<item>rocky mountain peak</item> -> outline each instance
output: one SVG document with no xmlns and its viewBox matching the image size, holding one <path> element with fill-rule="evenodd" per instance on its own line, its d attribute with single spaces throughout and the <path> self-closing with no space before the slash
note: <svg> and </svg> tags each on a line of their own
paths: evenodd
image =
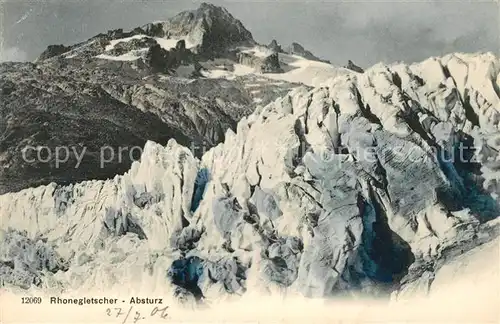
<svg viewBox="0 0 500 324">
<path fill-rule="evenodd" d="M 206 2 L 202 2 L 198 8 L 194 10 L 199 11 L 210 11 L 223 12 L 230 15 L 226 8 L 219 6 L 215 5 L 211 3 Z"/>
<path fill-rule="evenodd" d="M 364 69 L 355 64 L 353 61 L 349 60 L 348 59 L 348 64 L 344 67 L 347 69 L 360 73 L 364 73 Z"/>
<path fill-rule="evenodd" d="M 239 45 L 250 45 L 255 44 L 252 34 L 244 26 L 241 21 L 237 19 L 224 8 L 208 3 L 202 3 L 196 10 L 184 11 L 163 23 L 163 30 L 167 36 L 175 38 L 187 37 L 187 41 L 196 46 L 196 50 L 201 54 L 213 55 L 224 51 L 232 47 Z"/>
<path fill-rule="evenodd" d="M 287 51 L 291 54 L 296 55 L 298 55 L 308 59 L 315 60 L 321 60 L 318 58 L 309 51 L 304 48 L 301 44 L 294 42 L 289 46 L 289 47 Z"/>
<path fill-rule="evenodd" d="M 70 47 L 67 47 L 61 44 L 59 45 L 49 45 L 45 51 L 38 57 L 36 61 L 40 61 L 68 52 L 70 49 Z"/>
<path fill-rule="evenodd" d="M 269 45 L 267 47 L 277 53 L 279 53 L 283 52 L 283 50 L 280 44 L 274 39 L 273 39 Z"/>
<path fill-rule="evenodd" d="M 310 60 L 328 63 L 330 64 L 331 62 L 327 60 L 322 59 L 316 56 L 311 52 L 303 47 L 300 43 L 294 42 L 290 45 L 284 48 L 278 42 L 275 38 L 266 47 L 276 53 L 282 53 L 299 56 L 304 58 Z"/>
</svg>

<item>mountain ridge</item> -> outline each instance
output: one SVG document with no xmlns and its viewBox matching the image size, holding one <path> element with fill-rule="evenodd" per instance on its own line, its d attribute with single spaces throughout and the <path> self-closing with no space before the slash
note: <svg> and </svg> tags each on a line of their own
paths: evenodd
<svg viewBox="0 0 500 324">
<path fill-rule="evenodd" d="M 138 156 L 116 157 L 105 169 L 100 168 L 98 147 L 109 143 L 115 151 L 121 146 L 129 149 L 144 146 L 146 140 L 151 139 L 165 143 L 167 138 L 175 138 L 185 145 L 210 148 L 223 140 L 226 128 L 234 128 L 239 118 L 250 113 L 258 105 L 268 103 L 294 88 L 313 85 L 311 74 L 318 74 L 319 81 L 340 73 L 348 73 L 330 65 L 287 54 L 276 54 L 255 43 L 249 31 L 224 8 L 203 3 L 198 9 L 183 12 L 164 22 L 135 28 L 127 33 L 119 29 L 95 36 L 88 40 L 71 46 L 57 45 L 49 46 L 34 63 L 5 63 L 1 65 L 3 75 L 0 80 L 6 123 L 0 125 L 0 132 L 8 138 L 2 138 L 4 151 L 0 164 L 12 166 L 1 168 L 0 193 L 20 190 L 30 186 L 47 184 L 53 181 L 67 183 L 89 179 L 106 179 L 126 171 Z M 57 146 L 87 148 L 81 170 L 76 170 L 71 166 L 77 163 L 74 156 L 60 167 L 53 158 Z M 16 141 L 35 147 L 50 147 L 52 158 L 46 163 L 26 162 Z M 134 108 L 139 115 L 138 120 L 147 119 L 154 125 L 165 125 L 149 131 L 146 123 L 138 127 L 143 135 L 138 135 L 131 123 Z M 99 133 L 100 145 L 90 142 L 91 136 L 80 127 L 76 133 L 71 131 L 70 122 L 85 123 L 87 128 Z M 89 103 L 108 112 L 107 118 L 94 119 L 85 117 Z M 54 127 L 44 128 L 42 122 L 30 123 L 30 119 L 42 119 L 55 120 Z M 205 48 L 204 36 L 210 44 L 212 39 L 220 37 L 220 47 Z M 105 119 L 116 129 L 116 134 L 106 134 L 106 127 L 101 127 Z M 28 114 L 24 123 L 15 118 L 16 111 L 20 114 Z M 44 93 L 47 98 L 41 101 L 29 93 Z M 54 114 L 63 116 L 69 113 L 72 117 L 63 122 L 63 117 L 57 118 Z M 165 128 L 166 137 L 155 130 Z M 117 107 L 126 107 L 127 117 Z"/>
</svg>

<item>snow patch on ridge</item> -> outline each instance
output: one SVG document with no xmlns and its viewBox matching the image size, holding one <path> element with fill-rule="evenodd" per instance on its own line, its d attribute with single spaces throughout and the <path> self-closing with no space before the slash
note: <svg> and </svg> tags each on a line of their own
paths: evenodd
<svg viewBox="0 0 500 324">
<path fill-rule="evenodd" d="M 123 38 L 111 40 L 109 45 L 106 46 L 105 51 L 110 51 L 114 49 L 116 45 L 117 44 L 121 42 L 128 42 L 135 39 L 141 39 L 149 36 L 145 35 L 134 35 L 134 36 Z"/>
<path fill-rule="evenodd" d="M 133 55 L 139 52 L 135 51 L 132 51 L 125 54 L 117 56 L 113 56 L 104 54 L 99 54 L 101 55 L 96 56 L 96 58 L 109 60 L 120 61 L 133 61 L 137 60 L 141 58 L 141 56 Z"/>
<path fill-rule="evenodd" d="M 281 67 L 284 69 L 284 73 L 264 73 L 259 75 L 270 82 L 275 81 L 284 81 L 292 83 L 298 83 L 310 86 L 319 86 L 326 81 L 337 77 L 338 76 L 351 74 L 355 72 L 326 63 L 307 59 L 300 56 L 280 53 L 278 55 Z M 234 64 L 234 71 L 218 69 L 213 69 L 202 72 L 203 76 L 210 78 L 222 78 L 233 79 L 238 76 L 247 75 L 256 73 L 256 69 L 240 64 Z M 272 54 L 272 51 L 257 46 L 255 47 L 242 49 L 242 53 L 247 53 L 259 57 L 266 57 Z"/>
</svg>

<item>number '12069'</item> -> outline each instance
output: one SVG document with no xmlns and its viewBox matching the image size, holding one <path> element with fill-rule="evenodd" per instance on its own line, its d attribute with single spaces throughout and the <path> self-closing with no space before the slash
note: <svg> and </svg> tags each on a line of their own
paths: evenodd
<svg viewBox="0 0 500 324">
<path fill-rule="evenodd" d="M 22 297 L 21 299 L 22 304 L 41 304 L 42 302 L 42 298 L 40 297 Z"/>
</svg>

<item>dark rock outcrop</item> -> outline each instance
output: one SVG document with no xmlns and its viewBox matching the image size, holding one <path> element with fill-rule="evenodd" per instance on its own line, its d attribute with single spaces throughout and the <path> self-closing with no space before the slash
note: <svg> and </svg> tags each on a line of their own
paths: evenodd
<svg viewBox="0 0 500 324">
<path fill-rule="evenodd" d="M 155 138 L 162 143 L 173 137 L 189 146 L 189 140 L 179 129 L 168 127 L 159 116 L 147 111 L 141 111 L 114 98 L 99 85 L 84 80 L 85 74 L 98 73 L 98 70 L 87 70 L 71 66 L 64 72 L 55 66 L 40 66 L 32 67 L 24 65 L 12 68 L 1 66 L 0 88 L 11 89 L 0 94 L 1 107 L 0 112 L 0 174 L 0 193 L 19 190 L 31 186 L 36 186 L 52 182 L 65 183 L 80 181 L 86 179 L 105 179 L 128 170 L 133 159 L 129 158 L 130 149 L 143 146 L 148 139 Z M 72 69 L 79 71 L 79 80 L 63 73 L 70 74 Z M 77 157 L 83 154 L 80 165 Z M 57 150 L 59 150 L 59 165 L 57 161 Z M 120 148 L 128 150 L 119 153 Z"/>
<path fill-rule="evenodd" d="M 186 49 L 186 45 L 184 40 L 177 41 L 176 47 L 168 51 L 164 49 L 158 44 L 151 46 L 148 51 L 144 60 L 145 64 L 151 68 L 152 73 L 167 73 L 172 70 L 177 68 L 181 65 L 195 63 L 196 61 L 196 57 L 190 50 Z"/>
<path fill-rule="evenodd" d="M 129 41 L 125 42 L 120 42 L 114 45 L 113 49 L 108 53 L 114 56 L 119 56 L 127 53 L 134 50 L 139 50 L 145 48 L 149 48 L 158 44 L 155 39 L 149 37 L 145 37 L 140 39 L 133 39 Z"/>
<path fill-rule="evenodd" d="M 282 73 L 283 69 L 281 68 L 278 53 L 274 53 L 264 58 L 261 68 L 262 73 Z"/>
<path fill-rule="evenodd" d="M 268 56 L 264 57 L 258 57 L 251 54 L 242 52 L 243 53 L 238 53 L 238 63 L 255 68 L 257 72 L 264 73 L 283 73 L 283 69 L 281 68 L 278 53 L 274 53 Z"/>
<path fill-rule="evenodd" d="M 181 13 L 165 22 L 162 28 L 166 36 L 174 38 L 182 38 L 186 37 L 192 43 L 196 45 L 196 51 L 204 56 L 211 57 L 226 52 L 227 49 L 238 45 L 250 45 L 255 43 L 252 36 L 251 32 L 247 30 L 239 20 L 235 18 L 224 8 L 203 2 L 198 9 Z M 158 27 L 149 26 L 149 28 L 161 34 Z"/>
<path fill-rule="evenodd" d="M 269 45 L 267 47 L 277 53 L 282 53 L 283 51 L 282 47 L 278 43 L 277 41 L 273 39 Z"/>
<path fill-rule="evenodd" d="M 168 72 L 169 67 L 171 67 L 169 60 L 169 52 L 162 48 L 160 45 L 157 44 L 150 47 L 147 53 L 144 61 L 147 66 L 151 68 L 153 72 Z"/>
<path fill-rule="evenodd" d="M 304 48 L 303 46 L 298 43 L 294 42 L 287 48 L 286 48 L 285 52 L 292 55 L 297 55 L 310 60 L 319 61 L 327 63 L 330 63 L 330 61 L 321 59 L 317 57 L 309 51 Z"/>
<path fill-rule="evenodd" d="M 165 36 L 165 32 L 163 28 L 163 24 L 161 23 L 151 23 L 146 25 L 141 28 L 144 32 L 144 34 L 145 34 L 151 37 L 163 37 Z"/>
<path fill-rule="evenodd" d="M 126 37 L 130 37 L 131 35 L 131 33 L 124 33 L 123 29 L 119 28 L 121 29 L 110 30 L 107 32 L 107 36 L 108 36 L 112 39 L 117 39 Z"/>
<path fill-rule="evenodd" d="M 45 51 L 37 58 L 37 61 L 41 61 L 47 59 L 63 54 L 71 50 L 71 47 L 67 47 L 63 45 L 49 45 Z"/>
<path fill-rule="evenodd" d="M 347 69 L 349 69 L 356 72 L 360 73 L 364 73 L 364 69 L 363 69 L 355 64 L 350 60 L 348 60 L 348 64 L 344 67 Z"/>
</svg>

